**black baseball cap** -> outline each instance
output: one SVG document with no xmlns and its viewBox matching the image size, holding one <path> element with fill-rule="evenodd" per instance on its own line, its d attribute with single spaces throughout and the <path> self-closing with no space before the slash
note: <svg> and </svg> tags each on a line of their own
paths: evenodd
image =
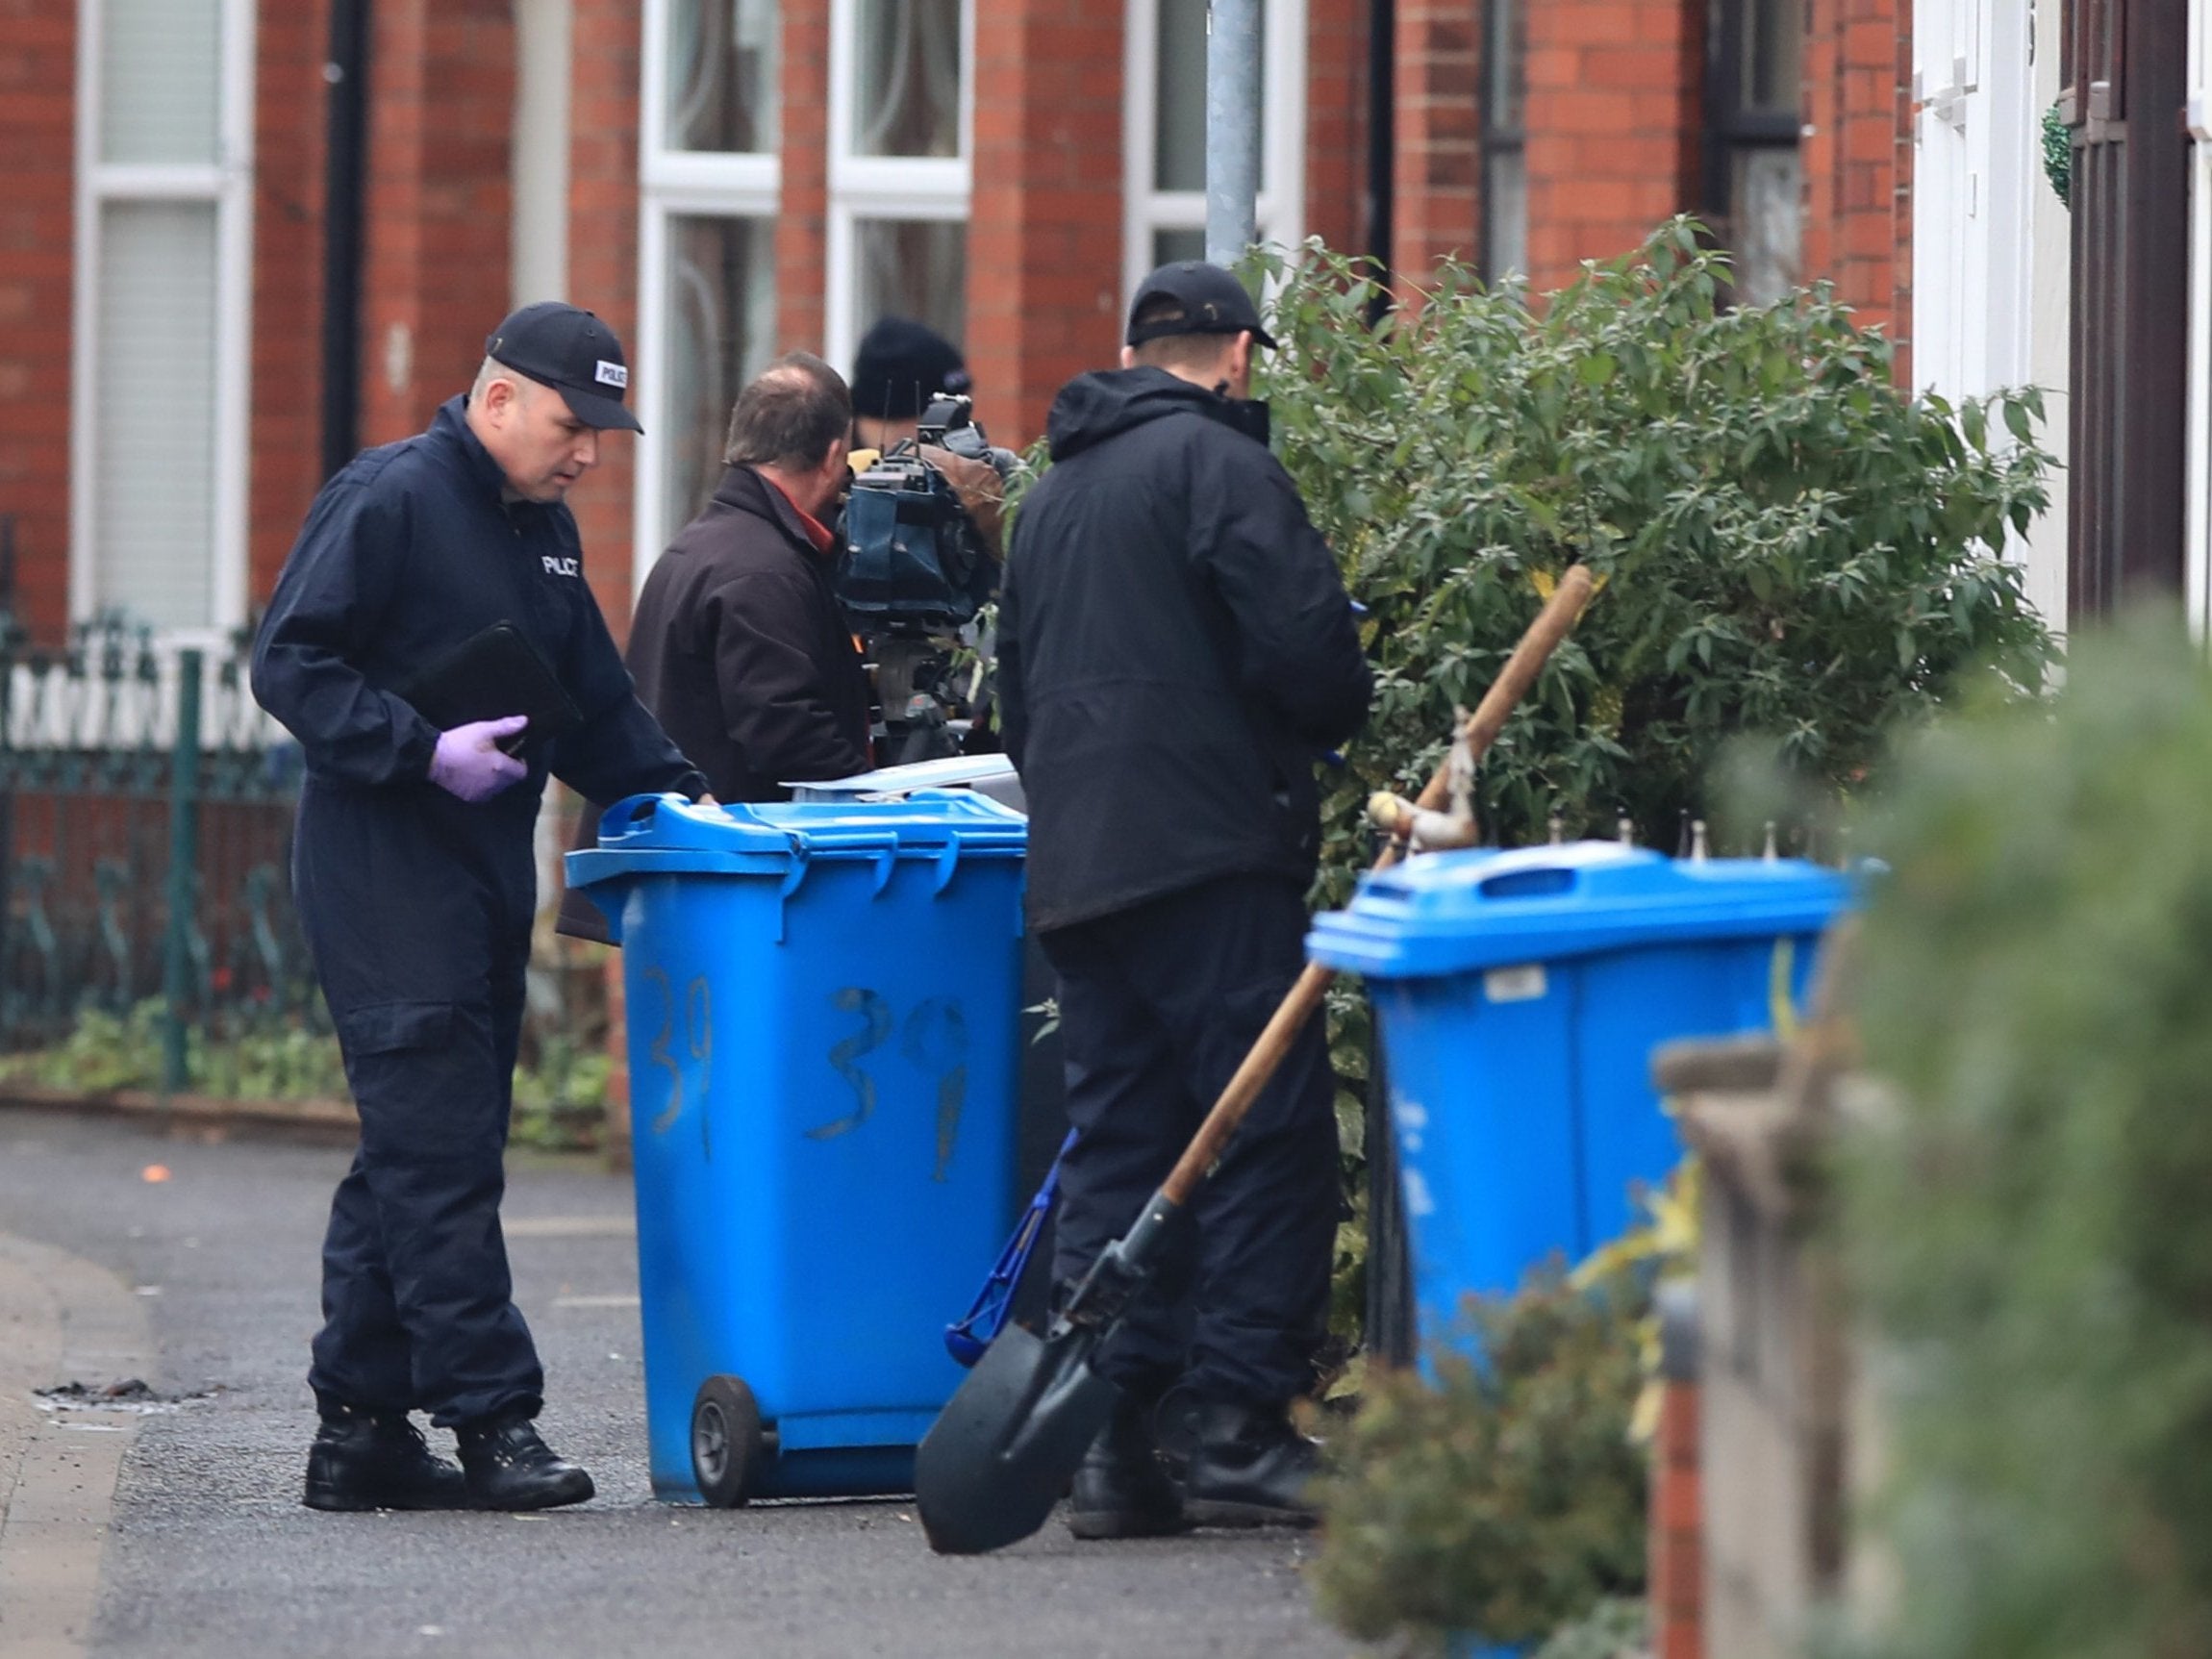
<svg viewBox="0 0 2212 1659">
<path fill-rule="evenodd" d="M 1160 266 L 1144 280 L 1133 298 L 1125 343 L 1134 346 L 1155 339 L 1191 334 L 1232 334 L 1250 331 L 1256 343 L 1272 349 L 1276 343 L 1263 327 L 1253 300 L 1236 277 L 1223 267 L 1201 261 L 1182 261 Z M 1177 302 L 1177 308 L 1139 325 L 1137 316 L 1162 299 Z"/>
<path fill-rule="evenodd" d="M 559 391 L 577 419 L 590 427 L 641 432 L 641 425 L 622 402 L 629 382 L 623 347 L 612 329 L 591 313 L 562 302 L 544 301 L 521 307 L 504 319 L 485 343 L 488 357 Z"/>
<path fill-rule="evenodd" d="M 902 316 L 887 315 L 875 321 L 859 341 L 850 389 L 855 415 L 877 419 L 897 420 L 918 418 L 939 392 L 967 393 L 973 384 L 958 347 L 926 325 Z"/>
</svg>

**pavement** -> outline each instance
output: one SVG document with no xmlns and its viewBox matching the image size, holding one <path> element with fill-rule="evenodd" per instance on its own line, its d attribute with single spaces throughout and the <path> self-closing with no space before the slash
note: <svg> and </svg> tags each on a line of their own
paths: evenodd
<svg viewBox="0 0 2212 1659">
<path fill-rule="evenodd" d="M 926 1549 L 910 1501 L 784 1502 L 721 1512 L 661 1505 L 648 1493 L 630 1183 L 580 1161 L 515 1156 L 506 1210 L 517 1289 L 549 1371 L 546 1438 L 592 1470 L 601 1495 L 590 1505 L 547 1515 L 322 1515 L 300 1507 L 297 1493 L 314 1407 L 302 1374 L 317 1314 L 317 1249 L 330 1192 L 349 1159 L 346 1150 L 200 1132 L 167 1139 L 145 1124 L 51 1112 L 0 1110 L 0 1659 L 314 1659 L 317 1656 L 687 1656 L 1102 1659 L 1158 1653 L 1303 1659 L 1356 1651 L 1315 1616 L 1301 1572 L 1314 1542 L 1286 1531 L 1079 1546 L 1056 1521 L 1036 1538 L 989 1559 L 942 1560 Z M 42 1404 L 30 1391 L 76 1380 L 95 1387 L 137 1376 L 164 1397 L 140 1410 Z"/>
</svg>

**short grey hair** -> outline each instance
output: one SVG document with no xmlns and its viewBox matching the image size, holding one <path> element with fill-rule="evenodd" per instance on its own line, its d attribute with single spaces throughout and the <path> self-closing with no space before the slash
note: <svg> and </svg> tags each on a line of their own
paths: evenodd
<svg viewBox="0 0 2212 1659">
<path fill-rule="evenodd" d="M 519 396 L 526 396 L 542 384 L 527 374 L 487 355 L 482 361 L 469 391 L 468 400 L 472 405 L 486 394 L 492 381 L 503 379 L 515 386 Z"/>
</svg>

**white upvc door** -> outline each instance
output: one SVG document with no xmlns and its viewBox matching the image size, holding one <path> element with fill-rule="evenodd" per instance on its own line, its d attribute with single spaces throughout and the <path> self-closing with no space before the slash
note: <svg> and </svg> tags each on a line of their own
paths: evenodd
<svg viewBox="0 0 2212 1659">
<path fill-rule="evenodd" d="M 2189 67 L 2186 117 L 2193 141 L 2190 160 L 2191 221 L 2187 496 L 2185 507 L 2187 602 L 2191 623 L 2200 639 L 2212 638 L 2212 459 L 2206 455 L 2212 440 L 2212 0 L 2190 0 L 2187 45 Z"/>
<path fill-rule="evenodd" d="M 2062 264 L 2054 281 L 2049 250 L 2066 246 L 2066 216 L 2042 168 L 2041 119 L 2048 98 L 2038 89 L 2056 55 L 2059 0 L 1915 0 L 1913 21 L 1914 95 L 1917 107 L 1913 189 L 1913 369 L 1919 386 L 1953 401 L 2041 382 L 2049 397 L 2044 435 L 2045 446 L 2063 451 L 2063 370 L 2042 348 L 2055 324 L 2062 339 L 2067 297 Z M 2055 508 L 2006 550 L 2025 566 L 2028 593 L 2053 627 L 2064 627 L 2065 569 L 2064 514 Z"/>
<path fill-rule="evenodd" d="M 70 611 L 75 619 L 113 614 L 183 642 L 213 642 L 246 621 L 255 0 L 79 0 L 70 469 Z"/>
<path fill-rule="evenodd" d="M 1918 380 L 1946 396 L 1974 395 L 2027 377 L 2027 191 L 2036 181 L 2025 9 L 1974 0 L 1917 0 L 1914 15 L 1915 93 L 1919 106 L 1914 183 L 1914 366 Z"/>
</svg>

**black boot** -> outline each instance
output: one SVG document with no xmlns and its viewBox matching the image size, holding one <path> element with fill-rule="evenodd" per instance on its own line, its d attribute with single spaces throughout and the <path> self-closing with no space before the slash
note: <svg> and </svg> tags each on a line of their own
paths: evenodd
<svg viewBox="0 0 2212 1659">
<path fill-rule="evenodd" d="M 419 1429 L 403 1413 L 380 1416 L 335 1402 L 325 1402 L 320 1425 L 310 1448 L 303 1501 L 307 1507 L 329 1511 L 461 1509 L 469 1506 L 465 1478 L 453 1464 L 431 1453 Z"/>
<path fill-rule="evenodd" d="M 1280 1410 L 1264 1410 L 1234 1402 L 1208 1401 L 1197 1412 L 1196 1440 L 1184 1489 L 1185 1509 L 1194 1523 L 1204 1526 L 1313 1525 L 1320 1517 L 1306 1491 L 1319 1467 L 1319 1445 L 1298 1433 Z"/>
<path fill-rule="evenodd" d="M 1161 1457 L 1152 1422 L 1155 1400 L 1123 1393 L 1112 1417 L 1090 1447 L 1073 1479 L 1068 1526 L 1077 1539 L 1113 1539 L 1169 1535 L 1188 1530 L 1191 1524 L 1184 1515 L 1181 1496 Z"/>
<path fill-rule="evenodd" d="M 594 1496 L 594 1484 L 587 1471 L 556 1455 L 540 1437 L 530 1417 L 515 1412 L 461 1425 L 455 1434 L 472 1507 L 490 1510 L 535 1511 L 586 1501 Z"/>
</svg>

